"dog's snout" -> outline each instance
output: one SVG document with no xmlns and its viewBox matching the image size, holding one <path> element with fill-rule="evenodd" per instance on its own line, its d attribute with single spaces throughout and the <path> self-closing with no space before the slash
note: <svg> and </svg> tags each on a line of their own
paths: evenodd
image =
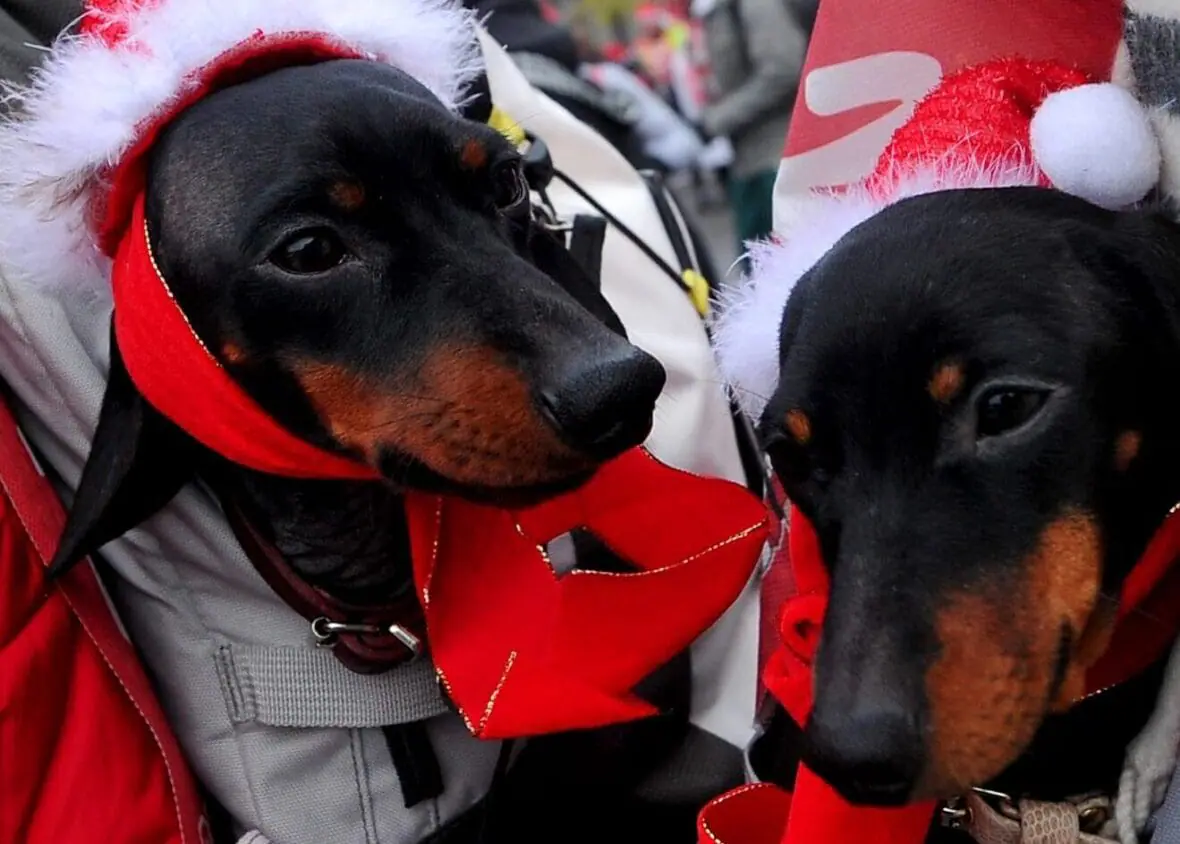
<svg viewBox="0 0 1180 844">
<path fill-rule="evenodd" d="M 848 714 L 835 717 L 820 713 L 810 719 L 805 734 L 805 754 L 809 766 L 847 799 L 855 803 L 886 806 L 903 804 L 909 799 L 921 775 L 923 766 L 923 742 L 920 727 L 903 712 L 890 708 L 860 706 Z"/>
<path fill-rule="evenodd" d="M 552 383 L 539 391 L 538 402 L 541 411 L 565 443 L 577 451 L 597 459 L 607 459 L 643 442 L 651 428 L 656 401 L 664 386 L 666 375 L 660 363 L 650 355 L 628 344 L 609 356 L 580 359 L 557 374 Z"/>
</svg>

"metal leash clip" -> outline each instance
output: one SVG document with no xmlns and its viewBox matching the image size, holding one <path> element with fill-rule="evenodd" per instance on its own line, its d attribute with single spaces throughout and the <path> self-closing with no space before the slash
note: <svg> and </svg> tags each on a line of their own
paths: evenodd
<svg viewBox="0 0 1180 844">
<path fill-rule="evenodd" d="M 940 810 L 940 821 L 942 826 L 955 830 L 965 830 L 972 823 L 972 814 L 965 797 L 960 796 L 947 800 Z M 972 793 L 993 806 L 996 811 L 1009 818 L 1019 819 L 1019 813 L 1016 803 L 1011 796 L 1001 792 L 982 788 L 973 788 Z"/>
<path fill-rule="evenodd" d="M 336 622 L 320 615 L 311 622 L 311 631 L 318 647 L 330 649 L 336 645 L 340 634 L 390 635 L 397 639 L 415 658 L 420 655 L 422 647 L 421 639 L 397 623 L 384 626 L 373 624 Z"/>
<path fill-rule="evenodd" d="M 573 228 L 573 223 L 572 219 L 560 216 L 549 202 L 547 195 L 542 193 L 542 203 L 535 204 L 533 210 L 533 219 L 536 224 L 553 233 L 564 234 L 572 232 Z"/>
<path fill-rule="evenodd" d="M 1046 821 L 1036 819 L 1048 812 L 1073 814 L 1076 818 L 1075 836 L 1079 834 L 1084 841 L 1108 841 L 1103 832 L 1113 815 L 1113 806 L 1110 798 L 1100 794 L 1092 794 L 1057 802 L 1017 801 L 1009 795 L 996 791 L 975 787 L 970 794 L 947 801 L 940 809 L 940 819 L 942 826 L 967 833 L 977 840 L 996 841 L 1024 841 L 1024 826 L 1031 821 L 1034 828 Z M 997 838 L 997 829 L 1007 829 L 1005 839 Z M 987 816 L 993 814 L 997 817 L 976 817 L 977 813 Z M 1059 840 L 1035 838 L 1037 840 Z"/>
</svg>

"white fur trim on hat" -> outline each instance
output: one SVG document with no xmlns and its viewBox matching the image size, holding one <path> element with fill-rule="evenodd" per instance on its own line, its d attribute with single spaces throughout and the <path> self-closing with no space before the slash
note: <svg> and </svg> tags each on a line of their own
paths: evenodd
<svg viewBox="0 0 1180 844">
<path fill-rule="evenodd" d="M 822 258 L 844 235 L 883 209 L 903 199 L 944 190 L 1036 185 L 1039 172 L 1032 166 L 995 166 L 949 156 L 944 162 L 899 177 L 885 199 L 870 194 L 862 185 L 843 192 L 816 192 L 809 195 L 799 223 L 778 241 L 749 244 L 750 276 L 722 292 L 713 324 L 713 339 L 719 371 L 741 408 L 756 422 L 777 387 L 780 363 L 779 336 L 787 301 L 798 280 Z"/>
<path fill-rule="evenodd" d="M 1097 83 L 1072 88 L 1050 94 L 1037 110 L 1031 121 L 1030 138 L 1034 159 L 1055 187 L 1110 210 L 1124 209 L 1142 200 L 1158 182 L 1161 164 L 1159 145 L 1145 109 L 1129 91 L 1113 83 Z"/>
<path fill-rule="evenodd" d="M 181 90 L 187 77 L 255 34 L 320 33 L 408 73 L 453 109 L 482 67 L 473 14 L 451 0 L 167 0 L 146 4 L 128 20 L 127 38 L 113 49 L 94 36 L 62 37 L 28 88 L 8 91 L 14 116 L 0 124 L 0 268 L 13 279 L 50 284 L 105 283 L 109 262 L 101 255 L 86 224 L 86 203 L 97 179 L 135 144 L 137 126 L 162 112 Z"/>
</svg>

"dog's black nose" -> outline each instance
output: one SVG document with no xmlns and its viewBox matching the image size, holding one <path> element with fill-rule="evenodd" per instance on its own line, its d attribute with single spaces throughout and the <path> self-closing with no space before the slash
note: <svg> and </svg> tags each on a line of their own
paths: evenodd
<svg viewBox="0 0 1180 844">
<path fill-rule="evenodd" d="M 655 403 L 663 388 L 666 378 L 665 370 L 655 358 L 633 346 L 620 344 L 621 348 L 609 356 L 581 359 L 562 370 L 551 385 L 540 390 L 538 406 L 567 445 L 586 455 L 605 460 L 643 442 L 651 430 Z"/>
<path fill-rule="evenodd" d="M 905 803 L 913 791 L 922 772 L 924 747 L 919 727 L 902 713 L 886 709 L 862 709 L 837 717 L 827 717 L 822 713 L 813 713 L 804 733 L 804 759 L 814 772 L 824 779 L 848 801 L 859 804 L 893 806 Z"/>
</svg>

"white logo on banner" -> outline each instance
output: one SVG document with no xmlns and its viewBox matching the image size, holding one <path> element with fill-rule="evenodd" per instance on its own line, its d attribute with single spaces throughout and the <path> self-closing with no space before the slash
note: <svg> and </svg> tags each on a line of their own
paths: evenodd
<svg viewBox="0 0 1180 844">
<path fill-rule="evenodd" d="M 792 201 L 811 188 L 847 184 L 861 180 L 871 173 L 877 159 L 892 135 L 907 119 L 916 103 L 938 83 L 942 74 L 941 64 L 933 57 L 924 53 L 899 51 L 876 54 L 812 70 L 804 79 L 803 100 L 810 111 L 819 117 L 829 117 L 862 107 L 896 101 L 898 106 L 862 127 L 829 143 L 782 160 L 775 188 L 775 230 L 783 234 L 790 228 Z"/>
</svg>

